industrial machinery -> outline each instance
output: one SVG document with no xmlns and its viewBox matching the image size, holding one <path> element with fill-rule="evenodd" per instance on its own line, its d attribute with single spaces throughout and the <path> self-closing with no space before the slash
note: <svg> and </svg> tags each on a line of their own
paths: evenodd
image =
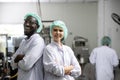
<svg viewBox="0 0 120 80">
<path fill-rule="evenodd" d="M 7 36 L 8 38 L 7 34 L 0 34 L 0 80 L 9 80 L 10 77 L 9 74 L 8 59 L 7 54 L 8 51 L 7 46 L 8 46 L 7 41 Z"/>
<path fill-rule="evenodd" d="M 4 70 L 3 71 L 4 67 L 4 56 L 3 52 L 0 52 L 0 80 L 2 79 Z"/>
<path fill-rule="evenodd" d="M 72 47 L 76 57 L 79 62 L 79 63 L 81 66 L 82 72 L 84 69 L 85 65 L 89 62 L 89 50 L 88 43 L 88 39 L 85 38 L 80 36 L 75 36 L 72 44 Z M 76 79 L 77 80 L 87 80 L 84 74 L 83 75 L 83 71 L 82 73 L 81 76 Z"/>
<path fill-rule="evenodd" d="M 43 22 L 42 20 L 43 26 L 43 28 L 41 32 L 40 33 L 40 34 L 43 38 L 45 42 L 46 45 L 50 43 L 51 42 L 50 31 L 50 24 L 55 20 L 44 20 Z"/>
<path fill-rule="evenodd" d="M 87 63 L 88 62 L 89 54 L 88 41 L 89 40 L 80 36 L 76 36 L 76 38 L 75 36 L 72 44 L 72 47 L 76 57 L 77 57 L 78 60 L 80 64 Z"/>
<path fill-rule="evenodd" d="M 46 45 L 50 43 L 51 41 L 50 32 L 50 28 L 48 27 L 43 27 L 42 31 L 40 32 L 42 33 L 40 33 L 44 40 Z"/>
<path fill-rule="evenodd" d="M 10 65 L 11 59 L 11 58 L 14 53 L 18 48 L 20 43 L 24 37 L 8 37 L 8 35 L 6 34 L 0 34 L 0 80 L 16 80 L 17 76 L 16 73 L 17 75 L 17 69 L 13 70 L 12 69 Z"/>
</svg>

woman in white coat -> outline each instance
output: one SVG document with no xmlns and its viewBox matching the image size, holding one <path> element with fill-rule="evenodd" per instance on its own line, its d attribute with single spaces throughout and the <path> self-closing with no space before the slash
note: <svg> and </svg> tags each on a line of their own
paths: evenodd
<svg viewBox="0 0 120 80">
<path fill-rule="evenodd" d="M 110 43 L 111 43 L 111 39 L 107 36 L 104 36 L 101 41 L 103 46 L 93 49 L 92 54 L 91 52 L 90 58 L 89 58 L 91 63 L 94 64 L 95 64 L 96 68 L 96 80 L 114 80 L 114 72 L 113 74 L 114 67 L 118 65 L 118 57 L 116 51 L 109 47 Z"/>
<path fill-rule="evenodd" d="M 58 20 L 56 21 L 55 21 L 51 24 L 50 29 L 50 36 L 51 36 L 53 40 L 50 44 L 49 43 L 46 47 L 43 54 L 43 61 L 45 73 L 45 80 L 75 80 L 75 76 L 76 77 L 80 76 L 81 72 L 81 68 L 74 54 L 74 53 L 71 48 L 63 44 L 62 41 L 66 39 L 67 35 L 67 29 L 65 24 L 63 24 L 65 23 L 59 20 Z"/>
</svg>

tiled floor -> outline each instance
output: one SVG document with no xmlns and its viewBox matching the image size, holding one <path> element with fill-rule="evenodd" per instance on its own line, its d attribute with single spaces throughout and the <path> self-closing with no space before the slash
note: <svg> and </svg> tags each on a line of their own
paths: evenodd
<svg viewBox="0 0 120 80">
<path fill-rule="evenodd" d="M 94 73 L 93 74 L 94 70 L 92 70 L 93 68 L 94 67 L 89 64 L 88 63 L 86 67 L 85 68 L 87 69 L 83 70 L 83 72 L 84 76 L 81 76 L 76 79 L 77 80 L 95 80 L 95 78 L 94 75 L 93 77 Z M 114 75 L 115 79 L 113 80 L 120 80 L 120 68 L 116 67 L 118 68 L 115 68 L 115 71 Z M 91 73 L 91 71 L 92 71 L 92 72 Z M 87 74 L 86 75 L 86 73 L 87 73 Z M 86 76 L 87 76 L 87 77 L 86 78 Z"/>
<path fill-rule="evenodd" d="M 115 71 L 115 80 L 120 80 L 120 69 L 118 67 Z"/>
</svg>

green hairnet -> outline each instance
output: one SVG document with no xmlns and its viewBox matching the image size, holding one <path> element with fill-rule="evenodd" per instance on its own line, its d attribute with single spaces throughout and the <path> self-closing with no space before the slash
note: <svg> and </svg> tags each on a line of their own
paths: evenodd
<svg viewBox="0 0 120 80">
<path fill-rule="evenodd" d="M 32 17 L 36 18 L 36 19 L 38 22 L 39 27 L 36 32 L 38 32 L 39 33 L 42 29 L 43 28 L 41 19 L 37 14 L 33 13 L 29 13 L 25 15 L 24 19 L 25 19 L 29 16 L 33 16 Z"/>
<path fill-rule="evenodd" d="M 111 40 L 110 37 L 106 36 L 104 36 L 101 41 L 102 45 L 110 45 L 111 44 Z"/>
<path fill-rule="evenodd" d="M 67 38 L 68 32 L 67 28 L 64 22 L 59 20 L 57 20 L 53 22 L 50 26 L 50 35 L 52 38 L 52 32 L 53 28 L 57 26 L 63 29 L 64 33 L 63 41 L 64 40 Z"/>
</svg>

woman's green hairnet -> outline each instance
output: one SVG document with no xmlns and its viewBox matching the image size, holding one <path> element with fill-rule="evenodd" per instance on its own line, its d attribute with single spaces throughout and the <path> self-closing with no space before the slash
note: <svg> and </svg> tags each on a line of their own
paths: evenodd
<svg viewBox="0 0 120 80">
<path fill-rule="evenodd" d="M 59 20 L 57 20 L 53 22 L 50 26 L 50 35 L 52 38 L 52 32 L 53 28 L 57 26 L 62 28 L 64 32 L 64 35 L 63 40 L 65 40 L 66 39 L 68 34 L 68 30 L 64 22 Z"/>
<path fill-rule="evenodd" d="M 25 15 L 24 19 L 25 19 L 29 16 L 33 16 L 32 17 L 36 18 L 36 19 L 38 22 L 39 27 L 36 32 L 38 32 L 39 33 L 42 29 L 43 28 L 41 19 L 37 14 L 33 13 L 29 13 Z"/>
<path fill-rule="evenodd" d="M 110 45 L 111 44 L 111 40 L 110 37 L 106 36 L 104 36 L 101 41 L 102 45 Z"/>
</svg>

